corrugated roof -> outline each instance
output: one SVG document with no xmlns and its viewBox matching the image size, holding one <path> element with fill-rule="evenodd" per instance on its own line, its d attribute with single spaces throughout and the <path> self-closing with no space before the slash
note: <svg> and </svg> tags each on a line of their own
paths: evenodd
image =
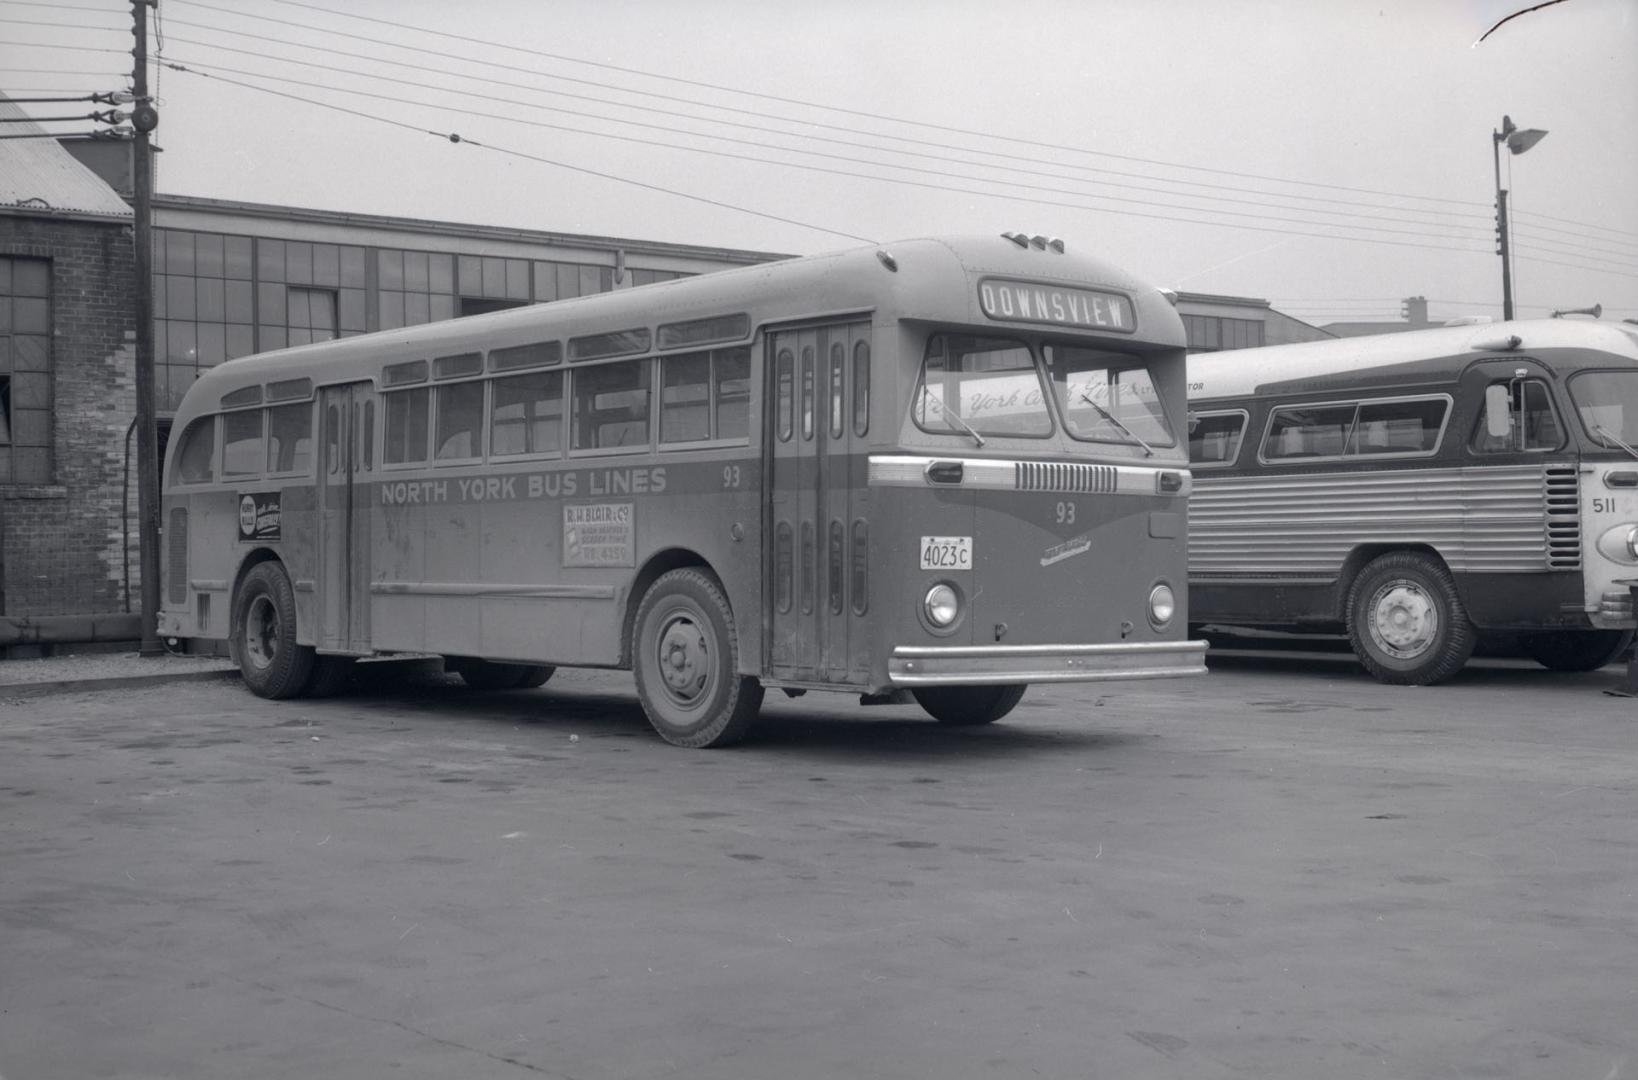
<svg viewBox="0 0 1638 1080">
<path fill-rule="evenodd" d="M 87 216 L 108 219 L 131 219 L 131 207 L 95 173 L 72 156 L 52 138 L 0 140 L 0 213 L 16 211 L 46 215 Z M 0 95 L 0 117 L 23 121 L 1 125 L 6 135 L 45 133 L 20 107 Z"/>
</svg>

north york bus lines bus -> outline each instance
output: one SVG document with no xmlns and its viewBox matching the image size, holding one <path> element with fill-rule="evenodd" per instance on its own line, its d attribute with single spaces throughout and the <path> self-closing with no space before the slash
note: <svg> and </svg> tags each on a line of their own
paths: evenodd
<svg viewBox="0 0 1638 1080">
<path fill-rule="evenodd" d="M 644 712 L 664 739 L 683 746 L 723 745 L 745 735 L 768 688 L 848 690 L 867 703 L 912 699 L 946 724 L 987 723 L 1011 710 L 1029 683 L 1202 674 L 1205 644 L 1187 640 L 1183 590 L 1189 477 L 1183 440 L 1185 355 L 1182 323 L 1162 293 L 1057 241 L 1013 235 L 927 240 L 798 259 L 231 360 L 202 374 L 179 407 L 164 475 L 165 581 L 162 636 L 228 639 L 251 691 L 274 698 L 334 692 L 354 658 L 383 653 L 437 654 L 475 688 L 540 685 L 558 665 L 633 668 Z"/>
<path fill-rule="evenodd" d="M 1482 632 L 1510 632 L 1536 661 L 1553 670 L 1588 671 L 1613 660 L 1633 639 L 1634 615 L 1628 582 L 1638 575 L 1638 326 L 1560 319 L 1472 325 L 1200 355 L 1189 360 L 1190 448 L 1196 485 L 1190 508 L 1189 568 L 1191 619 L 1201 623 L 1321 632 L 1344 627 L 1359 661 L 1380 680 L 1400 684 L 1435 684 L 1461 669 Z"/>
</svg>

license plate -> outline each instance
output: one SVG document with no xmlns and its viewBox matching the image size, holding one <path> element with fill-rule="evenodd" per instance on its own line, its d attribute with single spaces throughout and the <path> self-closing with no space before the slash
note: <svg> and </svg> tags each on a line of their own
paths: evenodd
<svg viewBox="0 0 1638 1080">
<path fill-rule="evenodd" d="M 972 569 L 972 538 L 967 536 L 945 537 L 931 537 L 923 536 L 920 545 L 920 570 L 968 571 Z"/>
</svg>

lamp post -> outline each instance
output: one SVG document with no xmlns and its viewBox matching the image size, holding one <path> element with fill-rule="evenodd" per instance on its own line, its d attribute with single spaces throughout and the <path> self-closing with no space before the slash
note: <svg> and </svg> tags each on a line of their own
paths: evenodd
<svg viewBox="0 0 1638 1080">
<path fill-rule="evenodd" d="M 1510 263 L 1510 247 L 1507 214 L 1507 192 L 1501 185 L 1499 158 L 1500 147 L 1504 142 L 1513 155 L 1523 154 L 1549 133 L 1540 129 L 1518 129 L 1508 116 L 1504 115 L 1501 129 L 1493 132 L 1493 162 L 1495 171 L 1498 250 L 1502 262 L 1503 320 L 1511 320 L 1514 316 Z"/>
</svg>

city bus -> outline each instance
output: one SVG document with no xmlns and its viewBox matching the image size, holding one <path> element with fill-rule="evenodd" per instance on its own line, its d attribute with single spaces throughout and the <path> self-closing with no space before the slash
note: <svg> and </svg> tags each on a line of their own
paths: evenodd
<svg viewBox="0 0 1638 1080">
<path fill-rule="evenodd" d="M 1548 669 L 1590 671 L 1614 660 L 1633 641 L 1634 611 L 1627 583 L 1638 573 L 1638 326 L 1585 320 L 1551 319 L 1461 326 L 1197 355 L 1189 358 L 1189 444 L 1196 485 L 1189 512 L 1190 616 L 1196 623 L 1320 633 L 1345 630 L 1358 660 L 1383 683 L 1424 685 L 1444 681 L 1464 666 L 1480 636 L 1512 634 L 1526 653 Z"/>
<path fill-rule="evenodd" d="M 202 373 L 178 408 L 163 476 L 165 582 L 160 635 L 227 640 L 251 691 L 272 699 L 334 692 L 357 657 L 434 653 L 473 688 L 537 687 L 561 665 L 632 669 L 643 711 L 662 738 L 686 747 L 725 745 L 747 734 L 767 689 L 847 691 L 866 703 L 915 702 L 944 724 L 987 724 L 1014 708 L 1028 684 L 1203 674 L 1205 644 L 1187 639 L 1184 328 L 1165 294 L 1055 239 L 1012 235 L 918 240 L 779 262 L 234 359 Z"/>
</svg>

